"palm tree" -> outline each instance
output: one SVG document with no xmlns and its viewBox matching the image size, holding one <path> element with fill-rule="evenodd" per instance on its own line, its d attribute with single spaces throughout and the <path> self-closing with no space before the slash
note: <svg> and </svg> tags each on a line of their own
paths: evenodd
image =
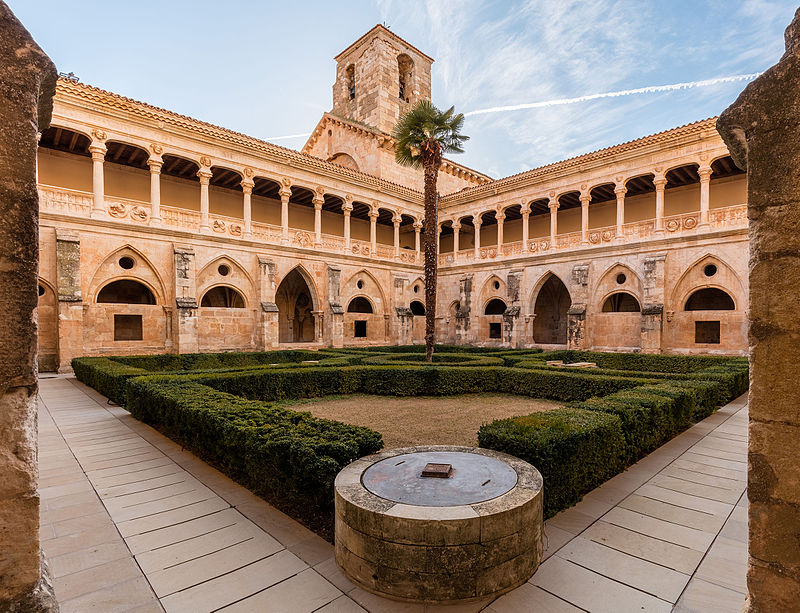
<svg viewBox="0 0 800 613">
<path fill-rule="evenodd" d="M 454 107 L 442 112 L 428 100 L 421 100 L 398 120 L 394 130 L 396 161 L 403 166 L 422 167 L 424 172 L 424 219 L 423 224 L 426 326 L 425 340 L 426 344 L 426 360 L 431 363 L 434 346 L 437 279 L 437 257 L 438 205 L 437 178 L 444 153 L 463 153 L 462 144 L 470 137 L 460 134 L 464 119 L 464 114 L 455 114 Z"/>
</svg>

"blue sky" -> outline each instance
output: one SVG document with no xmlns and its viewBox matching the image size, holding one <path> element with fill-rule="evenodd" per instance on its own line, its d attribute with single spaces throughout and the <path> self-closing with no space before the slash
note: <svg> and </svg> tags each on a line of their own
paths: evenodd
<svg viewBox="0 0 800 613">
<path fill-rule="evenodd" d="M 461 112 L 600 93 L 759 72 L 774 64 L 783 52 L 783 32 L 797 7 L 797 0 L 429 0 L 346 0 L 342 2 L 206 1 L 6 0 L 62 72 L 74 72 L 84 82 L 264 139 L 309 132 L 330 107 L 335 68 L 333 57 L 377 23 L 383 23 L 436 60 L 433 66 L 433 101 L 442 108 L 453 104 Z M 676 91 L 611 98 L 560 106 L 468 116 L 464 131 L 471 137 L 465 154 L 453 158 L 497 178 L 718 114 L 739 95 L 744 81 Z M 305 138 L 275 140 L 282 145 L 300 149 Z"/>
</svg>

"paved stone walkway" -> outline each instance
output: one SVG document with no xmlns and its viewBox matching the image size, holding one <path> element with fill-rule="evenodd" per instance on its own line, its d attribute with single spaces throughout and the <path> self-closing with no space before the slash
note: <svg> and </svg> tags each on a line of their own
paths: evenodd
<svg viewBox="0 0 800 613">
<path fill-rule="evenodd" d="M 398 603 L 369 594 L 351 584 L 336 568 L 332 546 L 118 407 L 108 405 L 105 398 L 71 378 L 59 377 L 40 381 L 40 467 L 42 548 L 48 558 L 62 612 L 241 611 L 348 613 L 357 611 L 411 613 L 439 610 L 455 613 L 485 613 L 587 611 L 661 611 L 738 613 L 744 600 L 746 559 L 746 399 L 741 397 L 591 493 L 579 504 L 546 522 L 546 559 L 529 583 L 496 600 L 446 607 L 428 607 Z"/>
</svg>

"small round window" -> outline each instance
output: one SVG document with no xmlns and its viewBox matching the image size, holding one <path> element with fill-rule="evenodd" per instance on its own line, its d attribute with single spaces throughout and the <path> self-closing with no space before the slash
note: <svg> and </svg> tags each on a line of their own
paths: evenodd
<svg viewBox="0 0 800 613">
<path fill-rule="evenodd" d="M 627 278 L 625 274 L 623 273 L 619 273 L 616 278 L 616 280 L 617 284 L 621 284 L 620 285 L 625 283 Z"/>
<path fill-rule="evenodd" d="M 45 290 L 43 286 L 42 285 L 38 285 L 38 296 L 42 297 L 45 293 Z"/>
<path fill-rule="evenodd" d="M 127 256 L 122 256 L 118 262 L 120 267 L 126 270 L 129 270 L 133 268 L 136 262 L 131 257 Z"/>
<path fill-rule="evenodd" d="M 712 264 L 709 264 L 704 267 L 704 272 L 705 276 L 710 277 L 714 276 L 717 272 L 718 270 L 716 265 Z"/>
<path fill-rule="evenodd" d="M 220 264 L 218 267 L 218 272 L 221 276 L 225 276 L 229 275 L 230 271 L 230 267 L 224 264 Z"/>
<path fill-rule="evenodd" d="M 497 290 L 500 288 L 500 284 L 499 281 L 495 280 L 493 284 L 494 289 Z"/>
<path fill-rule="evenodd" d="M 358 280 L 360 281 L 357 281 L 357 288 L 359 289 L 363 289 L 364 284 L 362 280 Z"/>
</svg>

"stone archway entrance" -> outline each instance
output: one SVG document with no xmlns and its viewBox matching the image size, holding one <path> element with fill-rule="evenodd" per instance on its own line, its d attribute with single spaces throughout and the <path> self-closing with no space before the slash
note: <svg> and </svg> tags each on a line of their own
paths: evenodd
<svg viewBox="0 0 800 613">
<path fill-rule="evenodd" d="M 287 274 L 280 284 L 276 292 L 276 303 L 279 313 L 279 343 L 313 342 L 316 340 L 316 318 L 315 313 L 316 295 L 302 274 L 295 268 Z"/>
<path fill-rule="evenodd" d="M 534 309 L 535 318 L 533 328 L 533 336 L 534 342 L 542 344 L 567 344 L 568 312 L 571 305 L 571 298 L 565 284 L 556 276 L 552 274 L 542 286 L 537 296 Z"/>
</svg>

